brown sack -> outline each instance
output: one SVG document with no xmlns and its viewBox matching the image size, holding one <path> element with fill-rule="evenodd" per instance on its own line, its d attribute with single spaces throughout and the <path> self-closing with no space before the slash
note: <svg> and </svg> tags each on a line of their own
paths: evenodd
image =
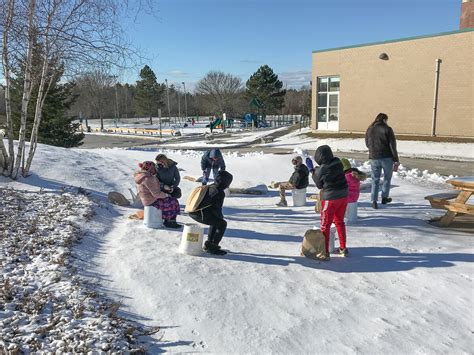
<svg viewBox="0 0 474 355">
<path fill-rule="evenodd" d="M 130 201 L 123 196 L 121 193 L 114 191 L 108 193 L 108 201 L 112 203 L 113 204 L 121 206 L 128 206 L 130 205 Z"/>
<path fill-rule="evenodd" d="M 325 252 L 325 239 L 323 234 L 320 229 L 311 229 L 306 231 L 304 237 L 301 249 L 301 254 L 309 258 L 318 259 L 318 255 Z"/>
</svg>

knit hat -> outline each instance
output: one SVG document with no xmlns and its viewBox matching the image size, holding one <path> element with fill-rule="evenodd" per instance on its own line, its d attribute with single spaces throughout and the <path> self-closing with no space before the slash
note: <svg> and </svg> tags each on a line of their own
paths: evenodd
<svg viewBox="0 0 474 355">
<path fill-rule="evenodd" d="M 351 164 L 347 158 L 342 158 L 340 159 L 343 166 L 343 170 L 345 171 L 351 169 Z"/>
<path fill-rule="evenodd" d="M 294 165 L 298 165 L 302 164 L 302 158 L 301 156 L 297 156 L 293 158 L 292 159 L 292 164 Z"/>
<path fill-rule="evenodd" d="M 140 168 L 141 169 L 145 171 L 148 171 L 152 168 L 150 167 L 154 167 L 154 162 L 150 161 L 144 161 L 143 163 L 139 163 L 138 165 Z"/>
</svg>

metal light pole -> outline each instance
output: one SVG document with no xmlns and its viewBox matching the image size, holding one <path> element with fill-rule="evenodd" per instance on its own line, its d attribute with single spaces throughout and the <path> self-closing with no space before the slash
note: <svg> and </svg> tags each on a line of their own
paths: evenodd
<svg viewBox="0 0 474 355">
<path fill-rule="evenodd" d="M 182 83 L 184 87 L 184 91 L 185 105 L 185 122 L 186 122 L 188 117 L 187 106 L 187 95 L 186 91 L 185 82 L 182 82 Z"/>
<path fill-rule="evenodd" d="M 171 125 L 170 110 L 170 105 L 169 92 L 168 81 L 169 80 L 165 79 L 166 86 L 167 98 L 167 103 L 168 117 L 168 121 L 169 125 Z"/>
<path fill-rule="evenodd" d="M 180 92 L 178 84 L 177 86 L 177 90 L 178 106 L 178 118 L 180 123 L 181 123 L 181 119 L 180 102 Z M 175 123 L 176 125 L 176 121 L 175 119 Z"/>
</svg>

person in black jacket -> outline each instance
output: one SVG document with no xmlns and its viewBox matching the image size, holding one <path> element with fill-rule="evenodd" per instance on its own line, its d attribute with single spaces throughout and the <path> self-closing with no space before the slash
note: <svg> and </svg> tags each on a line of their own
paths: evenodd
<svg viewBox="0 0 474 355">
<path fill-rule="evenodd" d="M 285 196 L 285 191 L 288 190 L 298 189 L 302 189 L 306 188 L 309 184 L 308 178 L 309 174 L 308 168 L 304 165 L 301 157 L 299 156 L 292 159 L 292 163 L 294 166 L 294 171 L 289 180 L 289 182 L 281 183 L 279 187 L 280 193 L 280 201 L 275 205 L 282 207 L 287 206 L 287 202 Z"/>
<path fill-rule="evenodd" d="M 382 170 L 383 170 L 384 176 L 382 187 L 382 204 L 387 204 L 393 200 L 389 197 L 391 180 L 393 171 L 397 169 L 399 164 L 399 160 L 396 145 L 396 138 L 392 128 L 387 124 L 388 116 L 384 113 L 379 113 L 372 124 L 368 128 L 366 132 L 365 139 L 366 145 L 369 150 L 369 158 L 371 161 L 371 176 L 372 180 L 371 195 L 372 207 L 375 209 L 379 208 L 377 204 L 380 179 Z"/>
<path fill-rule="evenodd" d="M 196 221 L 203 224 L 209 225 L 208 238 L 204 245 L 204 250 L 212 254 L 220 255 L 224 255 L 227 253 L 220 248 L 219 244 L 223 236 L 227 226 L 227 223 L 224 219 L 222 209 L 225 196 L 224 190 L 229 187 L 234 177 L 228 171 L 220 171 L 215 178 L 215 182 L 208 187 L 208 190 L 202 201 L 199 205 L 197 211 L 189 213 L 189 216 Z"/>
<path fill-rule="evenodd" d="M 321 209 L 321 224 L 320 228 L 325 238 L 326 252 L 318 258 L 322 260 L 329 260 L 329 248 L 330 228 L 333 222 L 336 227 L 340 243 L 339 253 L 344 256 L 348 256 L 348 250 L 346 246 L 346 230 L 344 221 L 344 217 L 347 205 L 348 187 L 343 169 L 343 165 L 339 158 L 333 156 L 331 148 L 326 144 L 317 148 L 314 158 L 319 167 L 315 168 L 312 177 L 316 185 L 320 189 Z"/>
<path fill-rule="evenodd" d="M 178 199 L 182 196 L 181 190 L 178 186 L 180 182 L 180 174 L 176 162 L 169 158 L 164 154 L 158 154 L 155 159 L 156 163 L 157 171 L 156 176 L 160 183 L 161 190 L 171 195 L 171 197 Z"/>
<path fill-rule="evenodd" d="M 207 184 L 209 180 L 211 169 L 215 180 L 217 172 L 226 170 L 226 166 L 222 154 L 220 150 L 215 148 L 208 151 L 203 154 L 201 161 L 201 169 L 203 173 L 202 182 L 203 186 Z"/>
</svg>

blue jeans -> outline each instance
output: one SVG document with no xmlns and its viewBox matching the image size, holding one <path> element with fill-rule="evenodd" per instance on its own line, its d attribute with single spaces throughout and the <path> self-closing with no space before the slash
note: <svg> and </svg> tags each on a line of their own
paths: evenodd
<svg viewBox="0 0 474 355">
<path fill-rule="evenodd" d="M 382 198 L 386 198 L 389 197 L 391 180 L 393 171 L 393 158 L 384 158 L 380 159 L 371 159 L 371 176 L 372 180 L 371 191 L 371 201 L 378 201 L 378 195 L 381 173 L 383 169 L 384 176 L 382 186 Z"/>
</svg>

